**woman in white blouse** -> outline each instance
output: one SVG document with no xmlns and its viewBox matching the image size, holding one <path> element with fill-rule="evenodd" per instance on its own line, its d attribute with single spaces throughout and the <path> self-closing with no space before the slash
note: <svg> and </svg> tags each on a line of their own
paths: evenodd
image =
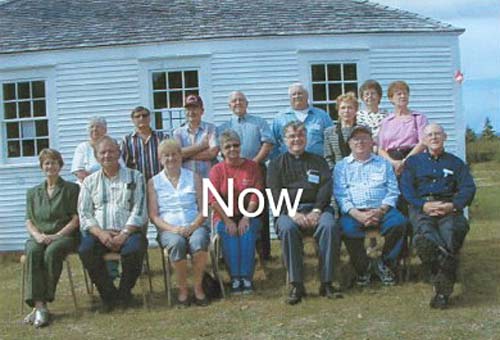
<svg viewBox="0 0 500 340">
<path fill-rule="evenodd" d="M 102 117 L 95 116 L 90 119 L 88 124 L 89 140 L 81 143 L 76 148 L 73 159 L 71 168 L 71 172 L 76 176 L 79 183 L 83 182 L 84 178 L 96 171 L 100 169 L 100 165 L 95 158 L 94 153 L 94 144 L 102 137 L 106 135 L 107 131 L 107 121 Z"/>
</svg>

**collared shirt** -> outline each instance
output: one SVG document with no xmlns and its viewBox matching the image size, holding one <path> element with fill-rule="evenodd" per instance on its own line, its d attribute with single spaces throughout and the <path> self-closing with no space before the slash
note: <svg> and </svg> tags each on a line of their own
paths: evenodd
<svg viewBox="0 0 500 340">
<path fill-rule="evenodd" d="M 117 175 L 112 178 L 107 178 L 102 169 L 86 177 L 82 184 L 79 198 L 78 209 L 80 220 L 80 229 L 86 231 L 93 226 L 97 226 L 106 230 L 121 230 L 128 226 L 142 227 L 147 221 L 147 214 L 144 178 L 142 174 L 136 170 L 120 167 Z"/>
<path fill-rule="evenodd" d="M 373 154 L 365 161 L 357 161 L 352 154 L 336 164 L 334 171 L 334 193 L 342 213 L 347 214 L 351 208 L 364 209 L 377 208 L 384 204 L 395 208 L 399 193 L 397 180 L 391 164 L 383 158 Z"/>
<path fill-rule="evenodd" d="M 47 182 L 45 181 L 38 185 L 28 190 L 26 200 L 26 219 L 29 219 L 36 227 L 41 232 L 49 234 L 54 234 L 61 230 L 77 213 L 77 206 L 79 190 L 79 186 L 74 183 L 66 181 L 59 177 L 51 197 L 47 194 Z"/>
<path fill-rule="evenodd" d="M 349 154 L 345 155 L 342 154 L 342 150 L 340 144 L 340 137 L 337 131 L 337 125 L 330 127 L 326 128 L 324 132 L 324 157 L 328 164 L 330 169 L 333 169 L 336 163 L 343 159 L 343 158 Z M 354 127 L 342 127 L 341 130 L 343 140 L 347 145 L 347 140 L 351 133 Z"/>
<path fill-rule="evenodd" d="M 306 151 L 310 152 L 322 157 L 324 153 L 324 129 L 333 125 L 329 115 L 323 110 L 310 106 L 304 124 L 307 130 L 307 140 Z M 288 151 L 284 139 L 283 127 L 290 121 L 297 121 L 298 119 L 292 108 L 289 108 L 286 112 L 282 113 L 275 118 L 272 123 L 272 132 L 276 141 L 276 145 L 272 152 L 271 159 L 275 158 Z"/>
<path fill-rule="evenodd" d="M 217 147 L 217 132 L 214 124 L 201 121 L 200 126 L 195 131 L 191 131 L 188 124 L 181 126 L 174 130 L 173 134 L 173 138 L 179 142 L 182 147 L 192 146 L 193 145 L 201 142 L 203 138 L 207 135 L 209 136 L 209 148 Z M 197 160 L 187 159 L 183 160 L 183 167 L 196 173 L 203 178 L 207 178 L 210 170 L 215 161 L 215 157 L 213 160 Z"/>
<path fill-rule="evenodd" d="M 161 131 L 154 131 L 154 129 L 145 142 L 139 135 L 137 131 L 135 131 L 130 134 L 125 136 L 122 142 L 121 147 L 122 158 L 128 168 L 135 169 L 141 172 L 144 176 L 146 181 L 161 171 L 162 166 L 158 157 L 158 146 L 162 140 L 168 138 L 168 135 Z"/>
<path fill-rule="evenodd" d="M 266 186 L 271 189 L 275 205 L 278 201 L 282 189 L 286 189 L 290 197 L 291 203 L 295 202 L 295 198 L 299 189 L 303 189 L 303 193 L 300 200 L 299 204 L 313 204 L 314 208 L 323 209 L 331 203 L 332 183 L 331 173 L 326 162 L 323 158 L 312 153 L 306 152 L 299 156 L 295 156 L 287 152 L 270 162 L 267 174 Z M 280 213 L 286 213 L 286 206 L 284 203 Z"/>
<path fill-rule="evenodd" d="M 242 117 L 239 117 L 233 114 L 229 120 L 229 121 L 223 124 L 219 127 L 219 131 L 222 132 L 228 129 L 232 129 L 239 135 L 241 142 L 240 156 L 249 159 L 253 159 L 259 152 L 263 143 L 276 144 L 273 135 L 269 126 L 265 119 L 250 114 L 246 114 Z"/>
<path fill-rule="evenodd" d="M 476 189 L 473 179 L 466 164 L 459 158 L 449 153 L 445 152 L 440 156 L 436 158 L 432 157 L 429 153 L 425 152 L 410 157 L 406 162 L 401 180 L 401 191 L 407 201 L 412 205 L 418 208 L 422 208 L 425 202 L 425 197 L 432 196 L 438 199 L 452 202 L 455 209 L 462 210 L 471 203 L 474 197 Z"/>
<path fill-rule="evenodd" d="M 426 116 L 419 112 L 412 111 L 410 116 L 402 119 L 396 117 L 394 113 L 392 113 L 382 120 L 378 136 L 378 147 L 385 150 L 400 148 L 412 148 L 423 140 L 423 131 L 428 122 Z"/>
<path fill-rule="evenodd" d="M 356 115 L 356 123 L 359 125 L 363 125 L 368 127 L 371 129 L 372 135 L 374 140 L 377 140 L 382 120 L 386 117 L 387 113 L 385 110 L 378 109 L 380 110 L 377 112 L 370 112 L 366 110 L 359 110 Z"/>
</svg>

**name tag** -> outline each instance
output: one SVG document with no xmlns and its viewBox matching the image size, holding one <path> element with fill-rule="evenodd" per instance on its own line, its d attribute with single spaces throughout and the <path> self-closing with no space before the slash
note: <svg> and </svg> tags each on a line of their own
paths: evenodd
<svg viewBox="0 0 500 340">
<path fill-rule="evenodd" d="M 312 169 L 311 169 L 307 171 L 307 178 L 309 183 L 318 184 L 320 183 L 320 176 L 319 171 Z"/>
<path fill-rule="evenodd" d="M 312 123 L 311 125 L 310 123 L 308 127 L 307 125 L 307 129 L 310 130 L 320 130 L 321 128 L 321 126 L 317 123 Z"/>
<path fill-rule="evenodd" d="M 444 168 L 443 171 L 443 175 L 445 178 L 454 174 L 455 173 L 451 170 Z"/>
</svg>

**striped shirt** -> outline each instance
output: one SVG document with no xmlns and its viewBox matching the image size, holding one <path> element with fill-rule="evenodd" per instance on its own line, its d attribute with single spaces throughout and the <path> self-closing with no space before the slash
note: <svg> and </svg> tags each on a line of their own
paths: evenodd
<svg viewBox="0 0 500 340">
<path fill-rule="evenodd" d="M 161 163 L 158 157 L 158 146 L 162 140 L 168 138 L 168 135 L 161 131 L 154 131 L 153 129 L 151 134 L 145 142 L 136 131 L 124 137 L 121 146 L 122 157 L 127 167 L 133 169 L 140 171 L 144 176 L 146 181 L 161 171 L 162 167 Z"/>
<path fill-rule="evenodd" d="M 337 163 L 350 153 L 349 147 L 347 146 L 348 150 L 348 154 L 343 155 L 342 150 L 340 144 L 340 137 L 337 131 L 337 125 L 326 128 L 324 131 L 324 157 L 327 162 L 330 169 L 333 169 L 336 163 Z M 341 130 L 344 143 L 347 145 L 347 141 L 354 127 L 342 127 Z"/>
<path fill-rule="evenodd" d="M 146 203 L 144 177 L 139 171 L 120 167 L 118 174 L 114 178 L 109 178 L 100 170 L 86 177 L 82 184 L 79 197 L 78 206 L 78 210 L 80 218 L 80 229 L 87 232 L 91 226 L 97 226 L 105 230 L 115 230 L 119 231 L 128 226 L 142 227 L 147 221 L 147 210 Z"/>
</svg>

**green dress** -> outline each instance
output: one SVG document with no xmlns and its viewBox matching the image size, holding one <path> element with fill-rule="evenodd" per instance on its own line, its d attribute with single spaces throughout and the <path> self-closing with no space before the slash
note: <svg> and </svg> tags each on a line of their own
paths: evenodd
<svg viewBox="0 0 500 340">
<path fill-rule="evenodd" d="M 33 308 L 35 301 L 53 302 L 56 288 L 61 273 L 63 260 L 69 253 L 75 251 L 78 245 L 78 231 L 71 235 L 63 236 L 47 245 L 38 243 L 32 236 L 26 242 L 26 262 L 27 268 L 26 303 Z M 26 206 L 26 219 L 31 221 L 39 231 L 48 234 L 54 234 L 61 230 L 77 213 L 79 186 L 74 183 L 66 181 L 59 177 L 51 198 L 48 194 L 46 188 L 46 181 L 28 190 Z"/>
</svg>

